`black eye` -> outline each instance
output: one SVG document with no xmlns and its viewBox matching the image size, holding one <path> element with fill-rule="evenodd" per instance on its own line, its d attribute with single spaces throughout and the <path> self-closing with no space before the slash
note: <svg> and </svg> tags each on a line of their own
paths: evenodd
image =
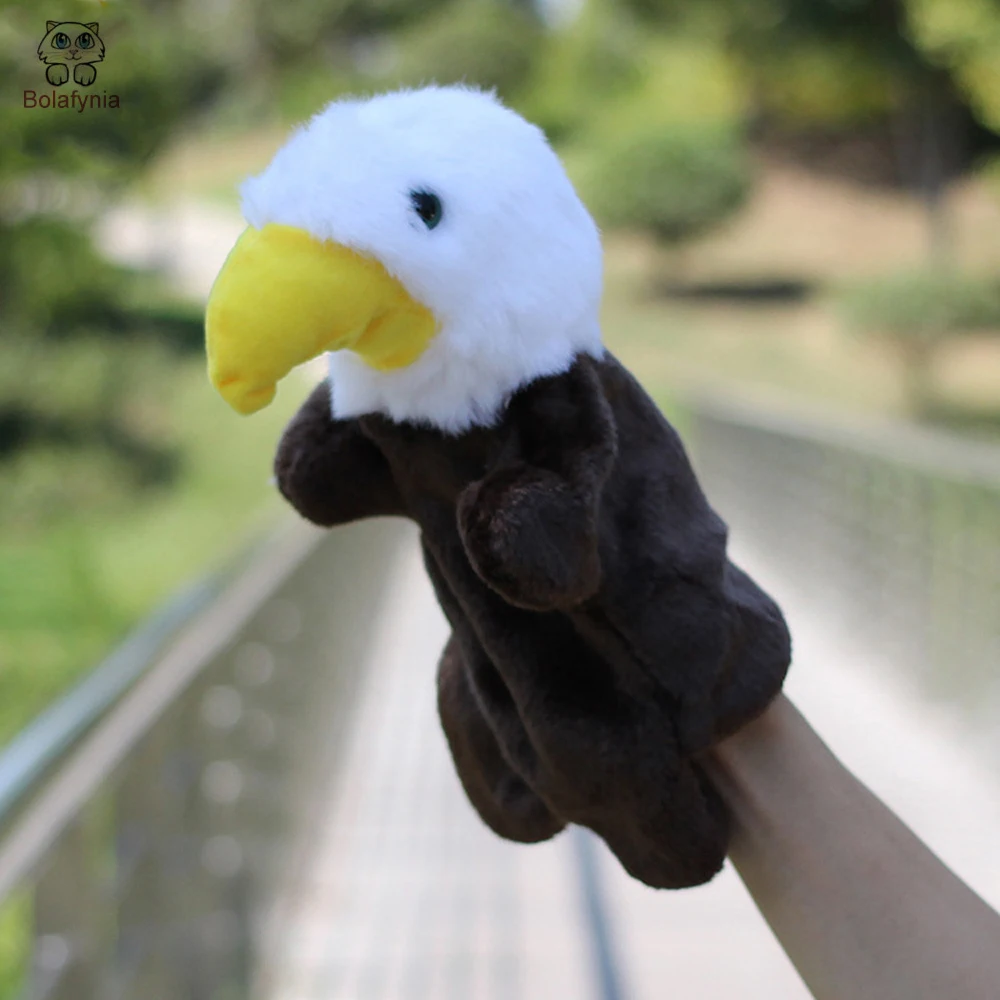
<svg viewBox="0 0 1000 1000">
<path fill-rule="evenodd" d="M 410 191 L 410 197 L 414 210 L 429 230 L 433 229 L 440 223 L 443 213 L 442 204 L 438 196 L 430 192 L 422 190 Z"/>
<path fill-rule="evenodd" d="M 53 37 L 53 43 L 56 48 L 67 48 L 70 44 L 70 37 L 64 33 L 60 32 Z"/>
<path fill-rule="evenodd" d="M 89 48 L 93 46 L 93 38 L 91 34 L 85 32 L 77 37 L 77 45 L 81 48 Z"/>
</svg>

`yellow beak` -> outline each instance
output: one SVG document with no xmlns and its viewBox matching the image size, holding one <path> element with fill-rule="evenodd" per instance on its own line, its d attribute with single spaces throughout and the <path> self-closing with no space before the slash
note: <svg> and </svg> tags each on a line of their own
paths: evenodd
<svg viewBox="0 0 1000 1000">
<path fill-rule="evenodd" d="M 320 241 L 299 228 L 271 223 L 259 229 L 247 228 L 229 255 L 211 290 L 205 316 L 209 377 L 224 399 L 237 411 L 247 415 L 271 403 L 277 382 L 297 365 L 330 350 L 351 349 L 375 369 L 386 370 L 405 367 L 421 355 L 437 330 L 432 312 L 411 297 L 401 283 L 378 262 L 337 243 Z"/>
</svg>

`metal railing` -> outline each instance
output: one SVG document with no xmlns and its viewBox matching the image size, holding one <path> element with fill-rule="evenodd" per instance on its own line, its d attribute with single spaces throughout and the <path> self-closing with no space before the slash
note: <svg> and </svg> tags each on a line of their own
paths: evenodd
<svg viewBox="0 0 1000 1000">
<path fill-rule="evenodd" d="M 748 540 L 827 623 L 903 668 L 915 672 L 936 695 L 961 702 L 973 710 L 995 710 L 1000 696 L 1000 448 L 924 429 L 818 417 L 703 394 L 693 396 L 686 407 L 695 462 L 710 498 L 737 534 Z"/>
<path fill-rule="evenodd" d="M 293 524 L 257 548 L 229 575 L 187 593 L 0 755 L 5 794 L 0 815 L 0 999 L 5 1000 L 149 1000 L 242 998 L 260 992 L 274 949 L 281 947 L 281 903 L 308 851 L 317 776 L 329 774 L 351 715 L 353 699 L 400 536 L 393 524 L 380 521 L 325 534 Z"/>
</svg>

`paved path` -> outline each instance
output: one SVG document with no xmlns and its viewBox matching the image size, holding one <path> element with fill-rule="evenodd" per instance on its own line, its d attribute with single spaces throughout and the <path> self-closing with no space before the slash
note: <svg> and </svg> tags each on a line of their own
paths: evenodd
<svg viewBox="0 0 1000 1000">
<path fill-rule="evenodd" d="M 414 536 L 401 558 L 398 576 L 380 613 L 387 626 L 370 652 L 367 687 L 353 724 L 336 796 L 317 832 L 314 866 L 301 887 L 297 906 L 286 931 L 290 943 L 274 994 L 282 1000 L 374 1000 L 378 998 L 452 998 L 456 1000 L 588 997 L 591 977 L 572 853 L 563 840 L 529 849 L 504 843 L 482 826 L 463 796 L 437 722 L 434 694 L 435 659 L 446 638 L 446 626 L 423 573 Z"/>
<path fill-rule="evenodd" d="M 101 219 L 95 234 L 100 249 L 112 259 L 128 265 L 158 270 L 174 288 L 189 297 L 202 300 L 206 298 L 216 275 L 229 252 L 245 225 L 238 211 L 209 202 L 186 199 L 157 206 L 139 202 L 124 202 L 116 206 Z"/>
<path fill-rule="evenodd" d="M 564 834 L 549 844 L 526 847 L 505 843 L 486 831 L 464 799 L 436 721 L 433 670 L 447 630 L 422 571 L 414 541 L 401 557 L 399 572 L 381 614 L 387 626 L 372 654 L 368 683 L 344 764 L 344 777 L 316 836 L 316 853 L 286 927 L 289 943 L 273 995 L 280 1000 L 601 1000 L 591 928 L 586 917 L 573 836 Z M 768 579 L 766 564 L 744 559 L 785 601 L 799 650 L 788 691 L 834 748 L 903 818 L 994 905 L 1000 905 L 1000 871 L 993 846 L 1000 823 L 1000 787 L 983 762 L 976 741 L 947 713 L 927 704 L 901 682 L 885 679 L 885 671 L 823 634 L 821 624 L 801 617 L 782 582 Z M 655 892 L 629 879 L 601 846 L 599 869 L 623 1000 L 794 1000 L 808 995 L 736 877 L 728 867 L 711 885 L 683 893 Z"/>
</svg>

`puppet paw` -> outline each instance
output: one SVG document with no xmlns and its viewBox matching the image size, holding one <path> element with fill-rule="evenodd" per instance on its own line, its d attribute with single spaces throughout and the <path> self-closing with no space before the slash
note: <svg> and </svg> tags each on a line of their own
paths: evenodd
<svg viewBox="0 0 1000 1000">
<path fill-rule="evenodd" d="M 281 493 L 302 516 L 319 526 L 330 527 L 367 517 L 405 513 L 383 456 L 360 431 L 355 421 L 334 420 L 332 416 L 329 384 L 323 381 L 313 392 L 283 433 L 274 461 L 275 481 Z"/>
<path fill-rule="evenodd" d="M 563 478 L 545 470 L 517 466 L 499 471 L 467 488 L 458 501 L 458 524 L 469 559 L 479 576 L 511 604 L 533 610 L 549 610 L 571 607 L 590 597 L 599 586 L 600 570 L 595 524 L 589 506 L 575 494 Z"/>
</svg>

